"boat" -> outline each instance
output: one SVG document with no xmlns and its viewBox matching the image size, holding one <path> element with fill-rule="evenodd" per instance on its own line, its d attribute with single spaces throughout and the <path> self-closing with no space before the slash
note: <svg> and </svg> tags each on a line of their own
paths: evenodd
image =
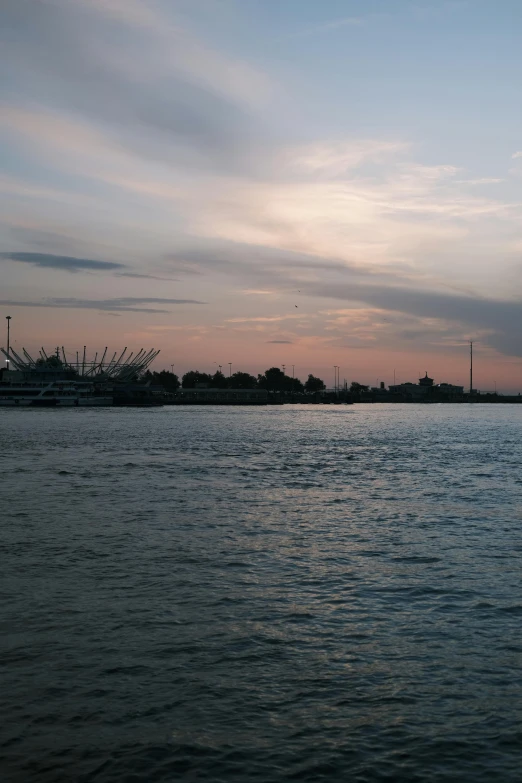
<svg viewBox="0 0 522 783">
<path fill-rule="evenodd" d="M 0 383 L 0 406 L 64 407 L 69 406 L 79 407 L 113 405 L 113 397 L 103 390 L 96 388 L 94 384 L 67 380 L 55 380 L 49 381 L 36 379 L 26 381 Z"/>
<path fill-rule="evenodd" d="M 142 349 L 136 354 L 132 353 L 126 358 L 127 347 L 118 355 L 116 351 L 111 359 L 106 362 L 107 346 L 99 359 L 97 352 L 93 359 L 88 359 L 85 346 L 82 358 L 76 352 L 76 360 L 67 357 L 64 348 L 57 347 L 55 353 L 47 354 L 43 347 L 40 351 L 40 357 L 36 360 L 22 347 L 23 357 L 8 344 L 7 350 L 0 348 L 7 360 L 7 367 L 0 370 L 0 406 L 65 407 L 110 406 L 116 404 L 162 404 L 161 395 L 155 394 L 148 384 L 140 384 L 136 382 L 143 374 L 148 366 L 158 355 L 159 351 Z"/>
</svg>

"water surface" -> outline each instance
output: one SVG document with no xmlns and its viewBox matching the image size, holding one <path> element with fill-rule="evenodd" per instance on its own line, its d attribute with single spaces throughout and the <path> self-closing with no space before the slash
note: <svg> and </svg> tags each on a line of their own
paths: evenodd
<svg viewBox="0 0 522 783">
<path fill-rule="evenodd" d="M 522 405 L 359 405 L 312 407 L 19 410 L 0 409 L 1 544 L 0 752 L 3 780 L 16 783 L 183 781 L 402 781 L 520 782 L 522 735 L 522 582 Z"/>
</svg>

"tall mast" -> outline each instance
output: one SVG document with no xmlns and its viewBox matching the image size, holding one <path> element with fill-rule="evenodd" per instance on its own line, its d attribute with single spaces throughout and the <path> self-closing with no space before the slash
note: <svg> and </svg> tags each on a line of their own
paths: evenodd
<svg viewBox="0 0 522 783">
<path fill-rule="evenodd" d="M 10 324 L 11 316 L 6 316 L 7 324 L 7 358 L 6 365 L 8 371 L 10 368 Z"/>
<path fill-rule="evenodd" d="M 473 341 L 470 341 L 470 388 L 469 392 L 471 396 L 473 389 Z"/>
</svg>

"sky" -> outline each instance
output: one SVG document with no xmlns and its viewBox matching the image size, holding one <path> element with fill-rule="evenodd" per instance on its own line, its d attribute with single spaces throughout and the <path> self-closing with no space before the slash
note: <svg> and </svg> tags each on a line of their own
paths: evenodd
<svg viewBox="0 0 522 783">
<path fill-rule="evenodd" d="M 41 0 L 1 0 L 0 11 L 3 67 L 0 101 L 0 317 L 10 315 L 13 347 L 79 350 L 161 348 L 153 369 L 216 371 L 218 366 L 255 373 L 283 364 L 304 380 L 312 372 L 333 385 L 334 365 L 340 366 L 340 379 L 365 383 L 414 381 L 426 372 L 438 382 L 469 383 L 469 340 L 474 342 L 474 385 L 485 391 L 522 392 L 522 51 L 520 47 L 522 4 L 517 0 Z"/>
</svg>

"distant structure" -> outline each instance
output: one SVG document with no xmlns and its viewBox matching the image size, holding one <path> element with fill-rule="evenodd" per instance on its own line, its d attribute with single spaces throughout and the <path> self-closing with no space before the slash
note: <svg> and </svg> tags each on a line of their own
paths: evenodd
<svg viewBox="0 0 522 783">
<path fill-rule="evenodd" d="M 461 398 L 464 392 L 464 387 L 446 383 L 434 384 L 434 380 L 428 376 L 427 371 L 425 376 L 419 379 L 418 385 L 410 382 L 399 384 L 389 385 L 389 394 L 399 396 L 404 399 L 415 402 L 421 402 L 433 396 L 442 397 L 447 400 Z"/>
<path fill-rule="evenodd" d="M 430 388 L 434 386 L 434 381 L 433 379 L 428 377 L 427 370 L 424 378 L 419 379 L 419 386 L 424 387 Z"/>
<path fill-rule="evenodd" d="M 132 352 L 127 355 L 127 346 L 118 356 L 118 351 L 114 352 L 111 358 L 107 359 L 107 346 L 101 354 L 96 353 L 94 358 L 88 359 L 85 345 L 81 359 L 77 351 L 75 358 L 71 359 L 67 357 L 64 347 L 57 347 L 54 353 L 47 354 L 44 348 L 39 349 L 39 358 L 35 359 L 22 347 L 23 358 L 10 346 L 9 350 L 0 349 L 6 358 L 10 368 L 23 373 L 53 372 L 62 374 L 66 374 L 87 380 L 99 382 L 114 381 L 123 382 L 131 380 L 145 371 L 158 355 L 160 351 L 153 349 L 148 350 L 142 349 L 136 353 Z"/>
</svg>

